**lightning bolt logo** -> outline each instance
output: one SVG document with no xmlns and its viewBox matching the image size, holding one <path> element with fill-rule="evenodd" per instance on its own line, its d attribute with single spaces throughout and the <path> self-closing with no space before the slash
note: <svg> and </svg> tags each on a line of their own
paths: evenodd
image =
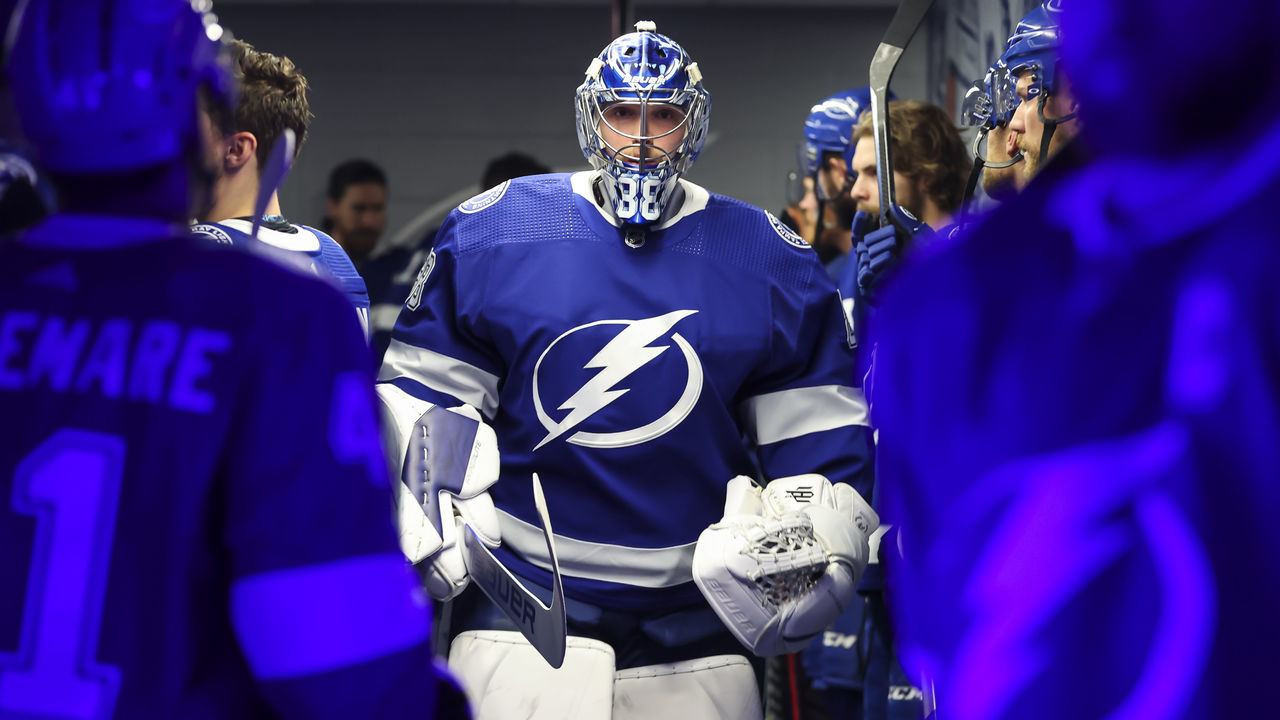
<svg viewBox="0 0 1280 720">
<path fill-rule="evenodd" d="M 698 312 L 694 310 L 679 310 L 656 317 L 633 321 L 604 321 L 578 327 L 557 338 L 556 342 L 579 330 L 601 324 L 626 324 L 624 328 L 582 367 L 600 370 L 557 408 L 570 411 L 561 421 L 555 422 L 544 412 L 538 389 L 538 371 L 550 347 L 539 360 L 534 373 L 534 399 L 539 418 L 549 433 L 534 447 L 534 451 L 571 430 L 630 391 L 631 388 L 615 388 L 618 384 L 671 348 L 671 344 L 651 345 L 668 333 L 681 320 Z M 682 350 L 689 368 L 689 378 L 684 392 L 673 408 L 656 421 L 643 427 L 618 433 L 576 433 L 568 442 L 595 447 L 619 447 L 644 442 L 665 433 L 686 417 L 700 394 L 702 379 L 701 365 L 688 343 L 678 333 L 671 338 Z"/>
</svg>

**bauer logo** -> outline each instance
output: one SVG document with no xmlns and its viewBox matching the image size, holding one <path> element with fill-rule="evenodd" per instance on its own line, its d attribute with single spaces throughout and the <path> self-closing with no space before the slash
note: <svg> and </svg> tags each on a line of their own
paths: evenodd
<svg viewBox="0 0 1280 720">
<path fill-rule="evenodd" d="M 429 254 L 417 275 L 413 286 L 405 304 L 409 310 L 416 310 L 420 307 L 423 292 L 426 282 L 433 270 L 436 262 L 436 256 L 434 248 Z"/>
<path fill-rule="evenodd" d="M 510 179 L 462 203 L 458 209 L 465 214 L 473 214 L 481 211 L 497 203 L 504 195 L 510 183 Z"/>
<path fill-rule="evenodd" d="M 216 225 L 208 224 L 198 224 L 191 227 L 192 234 L 205 236 L 221 244 L 234 244 L 231 236 L 224 230 Z"/>
<path fill-rule="evenodd" d="M 766 215 L 775 232 L 784 240 L 789 244 L 799 248 L 810 248 L 809 244 L 772 214 L 766 211 Z"/>
</svg>

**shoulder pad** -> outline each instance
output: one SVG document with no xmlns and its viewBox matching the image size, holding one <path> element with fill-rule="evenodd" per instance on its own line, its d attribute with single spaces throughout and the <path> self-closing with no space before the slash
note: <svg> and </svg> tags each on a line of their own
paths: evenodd
<svg viewBox="0 0 1280 720">
<path fill-rule="evenodd" d="M 502 199 L 512 181 L 508 180 L 496 186 L 471 198 L 459 205 L 458 209 L 465 214 L 472 214 L 477 213 L 495 204 Z"/>
<path fill-rule="evenodd" d="M 796 233 L 788 227 L 769 211 L 763 211 L 767 217 L 771 225 L 777 234 L 785 241 L 789 244 L 798 248 L 811 250 L 812 248 L 807 242 Z"/>
</svg>

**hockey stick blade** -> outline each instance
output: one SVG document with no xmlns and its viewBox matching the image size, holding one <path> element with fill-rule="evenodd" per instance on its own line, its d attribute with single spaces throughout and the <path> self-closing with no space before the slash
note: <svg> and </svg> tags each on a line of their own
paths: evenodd
<svg viewBox="0 0 1280 720">
<path fill-rule="evenodd" d="M 550 561 L 552 577 L 552 597 L 550 606 L 544 605 L 538 597 L 531 592 L 498 560 L 470 526 L 466 526 L 463 535 L 463 553 L 466 566 L 476 584 L 507 616 L 525 637 L 554 669 L 563 665 L 567 642 L 566 615 L 561 576 L 544 494 L 538 475 L 534 473 L 532 477 L 535 505 L 540 519 Z"/>
<path fill-rule="evenodd" d="M 887 96 L 889 85 L 901 55 L 932 6 L 935 0 L 902 0 L 873 58 L 869 71 L 873 133 L 882 226 L 890 223 L 909 233 L 912 225 L 905 217 L 899 216 L 893 177 L 887 104 Z"/>
<path fill-rule="evenodd" d="M 286 128 L 277 140 L 260 176 L 258 193 L 255 202 L 251 235 L 256 241 L 263 217 L 272 196 L 283 184 L 291 168 L 295 156 L 296 138 L 293 130 Z"/>
</svg>

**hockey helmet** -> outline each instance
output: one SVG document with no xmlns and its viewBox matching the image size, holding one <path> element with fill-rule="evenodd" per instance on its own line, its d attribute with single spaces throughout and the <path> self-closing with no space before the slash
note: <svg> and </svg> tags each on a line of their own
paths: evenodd
<svg viewBox="0 0 1280 720">
<path fill-rule="evenodd" d="M 52 171 L 70 174 L 120 173 L 158 165 L 199 151 L 199 96 L 203 89 L 209 102 L 228 110 L 234 107 L 235 85 L 222 43 L 223 31 L 206 0 L 29 0 L 21 9 L 12 29 L 6 68 L 20 122 L 42 165 Z"/>
<path fill-rule="evenodd" d="M 1003 80 L 996 89 L 994 100 L 997 115 L 1011 117 L 1019 102 L 1016 90 L 1018 74 L 1031 72 L 1031 83 L 1028 89 L 1028 99 L 1035 99 L 1042 94 L 1050 95 L 1054 92 L 1057 79 L 1057 64 L 1060 56 L 1061 38 L 1062 0 L 1047 0 L 1043 4 L 1031 10 L 1018 24 L 1008 40 L 1006 48 L 997 64 L 1003 63 L 1005 70 Z"/>
</svg>

